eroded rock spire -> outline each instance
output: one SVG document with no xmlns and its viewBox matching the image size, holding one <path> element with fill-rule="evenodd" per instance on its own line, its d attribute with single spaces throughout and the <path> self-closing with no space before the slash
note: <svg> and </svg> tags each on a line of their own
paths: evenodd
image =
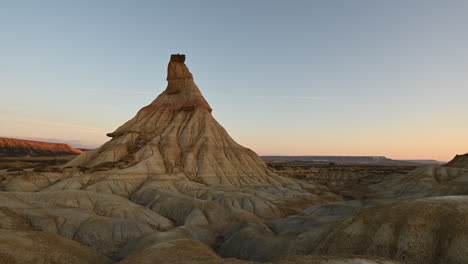
<svg viewBox="0 0 468 264">
<path fill-rule="evenodd" d="M 162 93 L 149 105 L 141 109 L 136 116 L 108 135 L 113 139 L 99 148 L 89 152 L 69 162 L 68 166 L 78 166 L 91 167 L 107 163 L 112 163 L 114 167 L 125 168 L 129 171 L 149 173 L 153 175 L 177 175 L 181 173 L 190 180 L 206 184 L 220 184 L 237 185 L 262 184 L 270 182 L 269 176 L 273 174 L 253 151 L 238 144 L 232 139 L 226 131 L 211 115 L 211 108 L 194 82 L 193 77 L 185 63 L 185 55 L 172 54 L 168 66 L 168 88 Z"/>
<path fill-rule="evenodd" d="M 185 60 L 186 56 L 182 54 L 172 54 L 169 62 L 168 67 L 167 81 L 169 81 L 169 86 L 171 83 L 171 81 L 178 80 L 193 80 L 193 76 L 185 64 Z"/>
</svg>

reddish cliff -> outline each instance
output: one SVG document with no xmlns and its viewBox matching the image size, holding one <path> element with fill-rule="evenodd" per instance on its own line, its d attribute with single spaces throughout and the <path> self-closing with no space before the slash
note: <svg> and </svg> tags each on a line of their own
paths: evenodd
<svg viewBox="0 0 468 264">
<path fill-rule="evenodd" d="M 8 157 L 31 156 L 52 156 L 71 155 L 80 154 L 84 152 L 82 150 L 76 149 L 71 146 L 67 144 L 57 143 L 52 143 L 35 141 L 18 139 L 6 138 L 0 138 L 0 157 Z"/>
</svg>

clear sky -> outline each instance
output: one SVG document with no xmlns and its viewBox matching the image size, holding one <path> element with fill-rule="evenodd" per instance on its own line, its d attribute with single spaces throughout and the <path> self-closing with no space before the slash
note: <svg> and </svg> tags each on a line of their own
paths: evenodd
<svg viewBox="0 0 468 264">
<path fill-rule="evenodd" d="M 0 0 L 0 135 L 66 141 L 77 145 L 98 146 L 107 140 L 105 133 L 110 132 L 135 115 L 140 108 L 150 103 L 166 87 L 165 74 L 170 53 L 185 53 L 196 82 L 213 108 L 213 115 L 237 141 L 262 155 L 380 155 L 402 159 L 431 158 L 448 161 L 454 154 L 468 153 L 468 1 L 397 0 L 387 1 L 372 0 L 274 1 L 247 0 L 178 1 L 66 0 L 48 1 Z"/>
</svg>

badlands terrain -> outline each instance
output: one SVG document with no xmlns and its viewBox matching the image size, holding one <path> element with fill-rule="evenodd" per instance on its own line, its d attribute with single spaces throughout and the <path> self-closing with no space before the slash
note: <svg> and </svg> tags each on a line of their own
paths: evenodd
<svg viewBox="0 0 468 264">
<path fill-rule="evenodd" d="M 370 263 L 405 263 L 418 264 L 467 263 L 468 253 L 468 155 L 459 155 L 445 165 L 396 165 L 392 167 L 324 164 L 305 167 L 265 163 L 255 152 L 236 143 L 211 114 L 212 109 L 201 93 L 185 63 L 185 55 L 171 55 L 167 74 L 168 88 L 150 104 L 142 108 L 134 117 L 108 135 L 111 139 L 100 147 L 80 154 L 69 161 L 59 160 L 31 169 L 0 168 L 0 263 L 259 263 L 297 264 L 302 263 L 341 264 Z"/>
</svg>

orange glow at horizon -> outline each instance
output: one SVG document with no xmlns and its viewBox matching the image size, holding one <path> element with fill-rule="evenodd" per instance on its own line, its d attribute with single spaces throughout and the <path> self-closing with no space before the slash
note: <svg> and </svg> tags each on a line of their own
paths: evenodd
<svg viewBox="0 0 468 264">
<path fill-rule="evenodd" d="M 226 128 L 232 137 L 240 144 L 253 150 L 259 155 L 298 156 L 383 156 L 393 159 L 433 159 L 441 161 L 449 161 L 457 154 L 465 154 L 468 150 L 468 143 L 460 144 L 465 136 L 463 133 L 464 129 L 451 130 L 450 137 L 442 136 L 446 131 L 421 126 L 421 130 L 398 130 L 391 133 L 381 133 L 387 128 L 355 128 L 351 127 L 344 133 L 340 131 L 329 133 L 319 130 L 311 132 L 297 129 L 287 133 L 281 130 L 267 132 L 260 129 L 255 129 L 255 134 L 248 129 L 232 128 Z M 21 137 L 55 138 L 64 140 L 84 142 L 83 144 L 97 147 L 109 140 L 105 135 L 106 130 L 86 126 L 48 121 L 14 117 L 0 115 L 1 127 L 0 136 Z"/>
</svg>

